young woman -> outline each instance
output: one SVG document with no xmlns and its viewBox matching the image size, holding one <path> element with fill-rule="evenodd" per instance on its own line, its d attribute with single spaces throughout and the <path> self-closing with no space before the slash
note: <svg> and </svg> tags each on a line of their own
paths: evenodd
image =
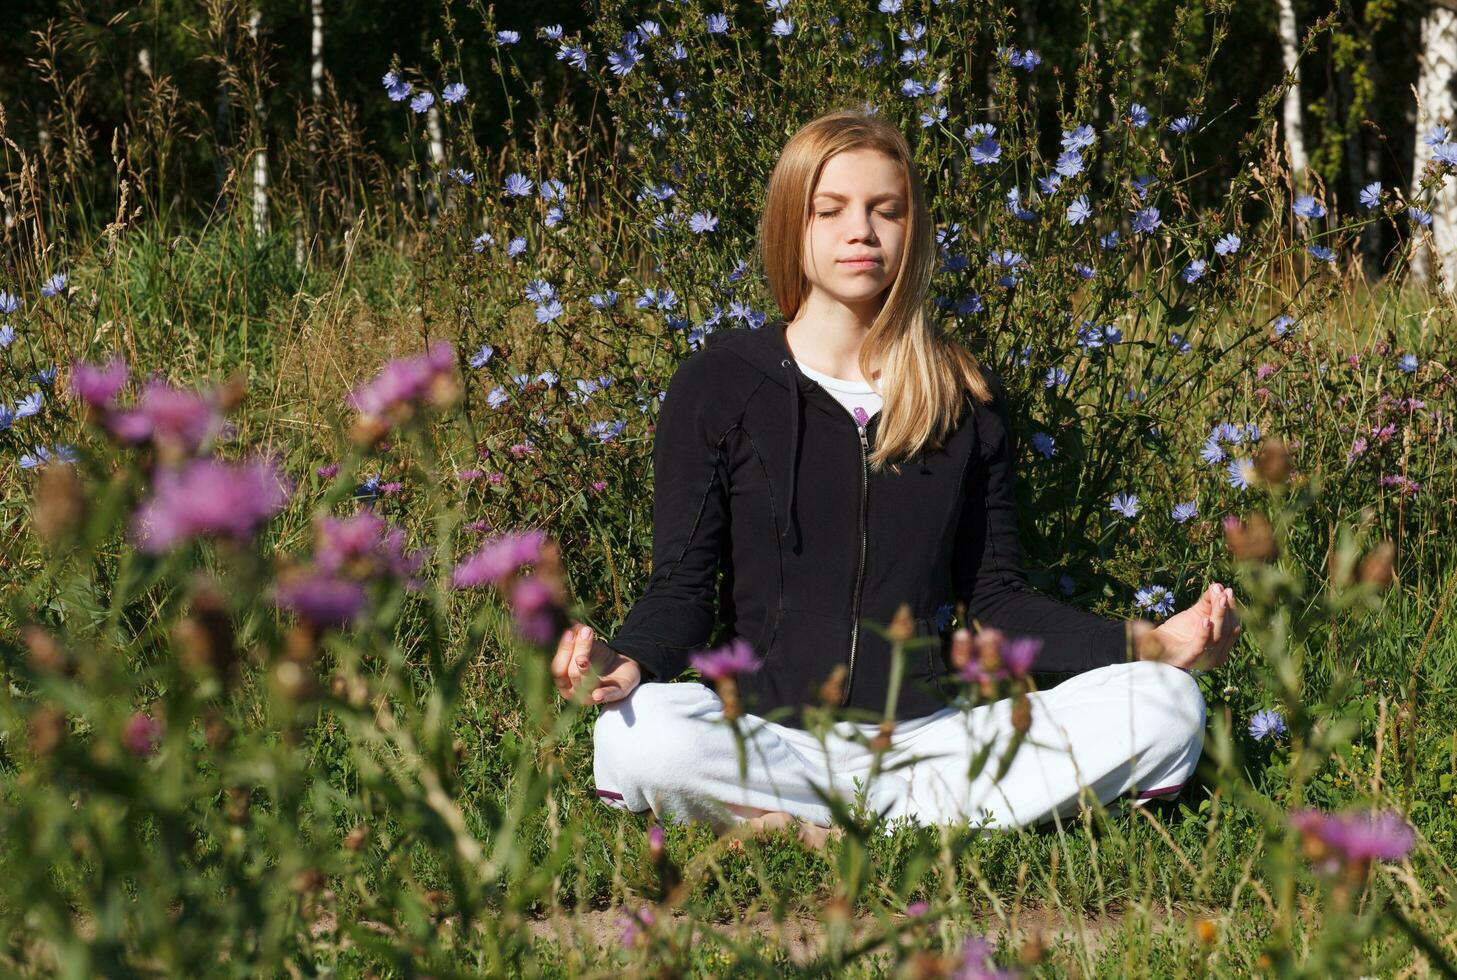
<svg viewBox="0 0 1457 980">
<path fill-rule="evenodd" d="M 654 436 L 653 570 L 645 591 L 609 644 L 578 624 L 562 636 L 552 667 L 561 694 L 571 697 L 585 676 L 597 678 L 587 700 L 604 705 L 594 733 L 597 795 L 611 806 L 726 824 L 803 822 L 801 836 L 820 842 L 829 823 L 828 792 L 851 798 L 871 773 L 873 722 L 840 721 L 824 743 L 803 728 L 802 706 L 831 698 L 869 718 L 886 710 L 891 654 L 887 640 L 862 622 L 888 623 L 903 602 L 912 608 L 915 636 L 938 636 L 957 605 L 978 625 L 1041 640 L 1037 671 L 1077 675 L 1031 696 L 1027 736 L 1000 780 L 991 764 L 973 775 L 971 760 L 990 741 L 996 759 L 1014 731 L 1010 699 L 964 710 L 950 704 L 949 638 L 908 659 L 888 749 L 865 799 L 885 817 L 998 826 L 1030 825 L 1075 812 L 1086 794 L 1101 803 L 1173 794 L 1190 778 L 1201 752 L 1205 704 L 1188 668 L 1222 664 L 1239 631 L 1230 590 L 1214 582 L 1197 603 L 1157 627 L 1096 617 L 1028 588 L 1017 541 L 1011 432 L 1001 380 L 929 320 L 926 300 L 936 249 L 922 185 L 903 134 L 877 116 L 847 110 L 815 118 L 788 141 L 769 181 L 759 239 L 764 268 L 784 321 L 716 332 L 674 372 Z M 718 695 L 705 684 L 668 683 L 688 667 L 688 655 L 734 637 L 750 644 L 763 666 L 740 677 L 747 773 Z"/>
</svg>

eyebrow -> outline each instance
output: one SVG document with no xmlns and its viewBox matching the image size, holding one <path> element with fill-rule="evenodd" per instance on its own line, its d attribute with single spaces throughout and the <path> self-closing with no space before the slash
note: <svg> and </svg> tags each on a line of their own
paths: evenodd
<svg viewBox="0 0 1457 980">
<path fill-rule="evenodd" d="M 894 200 L 899 201 L 903 200 L 904 195 L 898 192 L 892 192 L 872 196 L 869 200 L 872 202 L 876 202 L 884 200 Z M 850 198 L 835 192 L 825 191 L 818 191 L 813 194 L 813 198 L 826 197 L 840 201 L 845 202 Z"/>
</svg>

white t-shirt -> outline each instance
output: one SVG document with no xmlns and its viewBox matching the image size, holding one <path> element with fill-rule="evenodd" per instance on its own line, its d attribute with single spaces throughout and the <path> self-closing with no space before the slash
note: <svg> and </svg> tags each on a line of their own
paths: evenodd
<svg viewBox="0 0 1457 980">
<path fill-rule="evenodd" d="M 810 368 L 796 359 L 800 372 L 818 383 L 853 415 L 856 407 L 862 407 L 867 416 L 873 416 L 883 405 L 883 398 L 876 393 L 868 382 L 855 382 L 829 376 Z"/>
</svg>

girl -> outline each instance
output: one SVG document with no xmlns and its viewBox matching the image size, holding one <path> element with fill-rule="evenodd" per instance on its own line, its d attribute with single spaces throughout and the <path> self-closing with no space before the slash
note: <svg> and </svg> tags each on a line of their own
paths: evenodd
<svg viewBox="0 0 1457 980">
<path fill-rule="evenodd" d="M 844 110 L 816 118 L 790 138 L 770 178 L 760 232 L 762 262 L 784 321 L 716 332 L 675 370 L 654 435 L 653 570 L 644 593 L 609 644 L 578 624 L 562 635 L 552 672 L 564 697 L 594 678 L 587 701 L 604 705 L 594 731 L 596 791 L 608 805 L 725 825 L 801 823 L 801 837 L 820 844 L 830 823 L 829 794 L 863 798 L 884 817 L 999 826 L 1031 825 L 1075 812 L 1085 792 L 1100 803 L 1174 794 L 1189 778 L 1201 753 L 1205 704 L 1188 668 L 1222 664 L 1239 632 L 1231 591 L 1214 582 L 1197 603 L 1158 626 L 1109 620 L 1059 602 L 1028 587 L 1016 533 L 1011 431 L 1001 379 L 929 320 L 926 300 L 936 249 L 922 185 L 903 134 L 876 115 Z M 1025 739 L 1002 778 L 970 761 L 990 742 L 995 760 L 1015 732 L 1010 699 L 966 709 L 947 704 L 953 690 L 944 627 L 957 607 L 980 625 L 1040 641 L 1035 670 L 1076 675 L 1046 692 L 1031 692 Z M 704 684 L 668 683 L 688 667 L 688 656 L 727 639 L 762 665 L 739 676 L 746 770 L 719 696 Z M 887 624 L 903 603 L 910 607 L 915 637 L 944 636 L 907 658 L 888 748 L 876 768 L 869 742 L 889 704 L 891 648 L 866 622 Z M 822 741 L 803 728 L 802 705 L 837 700 L 847 714 Z"/>
</svg>

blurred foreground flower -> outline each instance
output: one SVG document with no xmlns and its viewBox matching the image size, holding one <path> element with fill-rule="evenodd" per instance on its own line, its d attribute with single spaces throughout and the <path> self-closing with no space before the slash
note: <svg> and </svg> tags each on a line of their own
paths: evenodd
<svg viewBox="0 0 1457 980">
<path fill-rule="evenodd" d="M 1304 853 L 1320 870 L 1330 873 L 1344 868 L 1351 877 L 1363 876 L 1372 861 L 1398 861 L 1407 855 L 1414 843 L 1414 831 L 1404 818 L 1395 811 L 1350 811 L 1336 815 L 1306 808 L 1291 814 L 1291 823 L 1301 835 Z"/>
<path fill-rule="evenodd" d="M 129 717 L 123 729 L 123 741 L 129 751 L 135 756 L 144 758 L 153 754 L 159 745 L 163 727 L 160 722 L 146 713 L 138 712 Z"/>
<path fill-rule="evenodd" d="M 757 672 L 762 665 L 751 644 L 742 638 L 735 637 L 727 645 L 690 656 L 690 665 L 706 679 L 714 682 L 715 688 L 724 706 L 724 716 L 731 721 L 743 715 L 742 704 L 738 695 L 736 679 L 740 674 Z"/>
<path fill-rule="evenodd" d="M 351 434 L 358 444 L 374 444 L 392 427 L 404 423 L 413 417 L 417 409 L 427 404 L 442 407 L 453 403 L 461 394 L 461 384 L 456 371 L 455 349 L 449 342 L 439 341 L 430 344 L 425 354 L 389 361 L 370 382 L 354 390 L 347 399 L 349 405 L 361 414 Z"/>
<path fill-rule="evenodd" d="M 565 626 L 566 595 L 562 580 L 559 550 L 542 529 L 532 529 L 524 532 L 506 532 L 490 540 L 481 548 L 459 562 L 452 573 L 452 584 L 457 588 L 492 586 L 507 599 L 518 632 L 522 638 L 539 646 L 548 646 Z M 520 574 L 525 567 L 531 567 L 533 574 L 528 577 Z"/>
<path fill-rule="evenodd" d="M 140 550 L 160 554 L 196 536 L 211 535 L 240 540 L 246 538 L 284 507 L 293 491 L 290 481 L 270 462 L 259 457 L 239 463 L 226 463 L 213 460 L 195 460 L 176 470 L 162 469 L 156 476 L 153 496 L 133 515 L 133 533 Z"/>
</svg>

